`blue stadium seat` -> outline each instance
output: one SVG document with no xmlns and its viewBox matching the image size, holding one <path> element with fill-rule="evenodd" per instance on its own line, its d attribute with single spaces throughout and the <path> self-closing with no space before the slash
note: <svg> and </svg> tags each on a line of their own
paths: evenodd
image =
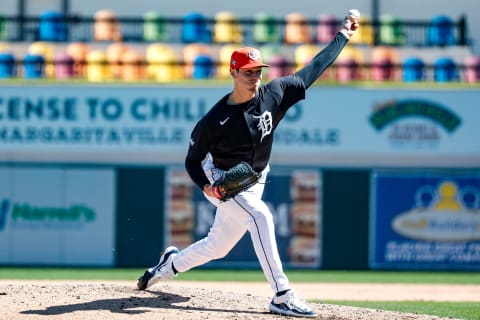
<svg viewBox="0 0 480 320">
<path fill-rule="evenodd" d="M 0 53 L 0 77 L 1 79 L 14 77 L 15 73 L 15 58 L 13 54 L 11 53 Z"/>
<path fill-rule="evenodd" d="M 215 76 L 216 65 L 214 60 L 211 56 L 202 54 L 200 54 L 194 59 L 193 63 L 193 67 L 192 78 L 195 79 L 206 79 L 211 78 Z"/>
<path fill-rule="evenodd" d="M 64 42 L 68 40 L 68 33 L 67 24 L 64 15 L 61 13 L 53 11 L 47 11 L 40 14 L 39 35 L 39 39 L 42 41 L 53 41 Z"/>
<path fill-rule="evenodd" d="M 42 55 L 32 54 L 27 54 L 24 58 L 24 78 L 29 79 L 36 79 L 43 78 L 45 74 L 44 70 L 45 66 L 45 59 Z"/>
<path fill-rule="evenodd" d="M 403 81 L 408 82 L 413 82 L 420 81 L 424 80 L 424 69 L 425 65 L 424 63 L 420 58 L 416 57 L 409 57 L 404 60 L 403 67 Z"/>
<path fill-rule="evenodd" d="M 454 29 L 454 23 L 449 16 L 442 15 L 437 16 L 433 17 L 427 31 L 427 45 L 432 46 L 450 46 L 455 44 Z"/>
<path fill-rule="evenodd" d="M 454 60 L 450 57 L 441 57 L 434 61 L 434 78 L 435 82 L 447 82 L 454 81 L 458 80 L 457 66 Z"/>
<path fill-rule="evenodd" d="M 191 12 L 183 15 L 182 36 L 182 42 L 187 43 L 199 42 L 206 43 L 211 43 L 211 32 L 208 28 L 207 20 L 205 16 L 199 13 L 195 12 Z"/>
</svg>

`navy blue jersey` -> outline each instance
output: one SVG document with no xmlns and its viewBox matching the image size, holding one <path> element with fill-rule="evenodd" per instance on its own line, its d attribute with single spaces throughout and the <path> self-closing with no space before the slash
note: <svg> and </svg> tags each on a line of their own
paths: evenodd
<svg viewBox="0 0 480 320">
<path fill-rule="evenodd" d="M 295 74 L 275 79 L 265 85 L 260 86 L 257 93 L 253 99 L 242 104 L 234 105 L 227 104 L 228 94 L 218 101 L 201 120 L 197 123 L 192 132 L 188 151 L 185 163 L 186 169 L 192 179 L 201 189 L 209 182 L 203 171 L 201 164 L 209 152 L 212 156 L 215 167 L 226 171 L 241 161 L 249 163 L 255 171 L 260 172 L 268 165 L 272 148 L 274 131 L 290 107 L 299 101 L 305 98 L 305 91 L 336 58 L 347 42 L 347 38 L 340 32 L 333 41 L 313 58 L 311 62 Z"/>
</svg>

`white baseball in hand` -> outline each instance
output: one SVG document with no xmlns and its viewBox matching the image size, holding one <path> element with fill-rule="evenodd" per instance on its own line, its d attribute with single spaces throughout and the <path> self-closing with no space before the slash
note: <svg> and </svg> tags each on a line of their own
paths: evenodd
<svg viewBox="0 0 480 320">
<path fill-rule="evenodd" d="M 354 9 L 350 9 L 348 12 L 348 16 L 351 16 L 358 19 L 360 16 L 360 12 L 358 10 Z"/>
</svg>

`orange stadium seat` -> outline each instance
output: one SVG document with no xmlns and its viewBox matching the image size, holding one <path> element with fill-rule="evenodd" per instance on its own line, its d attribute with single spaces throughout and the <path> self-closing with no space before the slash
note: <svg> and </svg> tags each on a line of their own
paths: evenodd
<svg viewBox="0 0 480 320">
<path fill-rule="evenodd" d="M 109 70 L 111 74 L 111 79 L 117 79 L 121 78 L 122 72 L 122 57 L 124 53 L 130 50 L 126 44 L 122 42 L 116 42 L 107 46 L 106 51 L 106 55 L 107 61 L 109 65 Z"/>
<path fill-rule="evenodd" d="M 122 35 L 121 31 L 120 24 L 117 19 L 116 14 L 112 11 L 107 9 L 103 9 L 96 12 L 94 16 L 94 40 L 99 41 L 119 41 L 122 39 Z"/>
<path fill-rule="evenodd" d="M 122 54 L 121 59 L 122 66 L 121 71 L 121 79 L 127 81 L 135 81 L 144 80 L 146 76 L 146 72 L 145 67 L 146 61 L 144 56 L 140 53 L 133 49 L 129 49 Z"/>
<path fill-rule="evenodd" d="M 386 46 L 379 46 L 373 48 L 371 55 L 371 79 L 374 81 L 382 81 L 397 80 L 397 73 L 395 67 L 398 61 L 398 56 L 395 48 Z"/>
<path fill-rule="evenodd" d="M 312 43 L 312 31 L 307 18 L 304 14 L 297 12 L 291 12 L 286 17 L 286 21 L 284 38 L 284 42 L 289 45 L 294 44 L 307 44 Z"/>
</svg>

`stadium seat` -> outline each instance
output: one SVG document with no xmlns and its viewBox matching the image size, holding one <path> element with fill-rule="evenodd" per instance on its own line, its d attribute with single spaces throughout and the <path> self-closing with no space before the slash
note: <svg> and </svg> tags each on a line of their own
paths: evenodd
<svg viewBox="0 0 480 320">
<path fill-rule="evenodd" d="M 118 41 L 122 40 L 122 35 L 120 25 L 117 19 L 116 14 L 112 11 L 107 9 L 103 9 L 96 12 L 94 16 L 94 41 Z"/>
<path fill-rule="evenodd" d="M 195 42 L 210 43 L 211 41 L 211 32 L 208 28 L 206 16 L 196 12 L 189 12 L 183 16 L 182 31 L 182 43 L 191 43 Z"/>
<path fill-rule="evenodd" d="M 0 40 L 7 40 L 8 38 L 6 25 L 6 21 L 5 17 L 1 14 L 0 15 Z"/>
<path fill-rule="evenodd" d="M 276 20 L 274 16 L 266 13 L 257 13 L 254 18 L 255 22 L 253 28 L 253 40 L 256 44 L 279 43 L 281 42 L 281 34 Z"/>
<path fill-rule="evenodd" d="M 292 74 L 294 68 L 293 67 L 293 62 L 285 56 L 280 54 L 276 55 L 274 55 L 269 58 L 268 63 L 270 66 L 267 70 L 267 79 L 272 80 L 278 77 L 284 76 Z"/>
<path fill-rule="evenodd" d="M 297 12 L 293 12 L 286 15 L 286 22 L 284 36 L 284 43 L 289 45 L 304 44 L 311 44 L 313 39 L 312 38 L 312 31 L 307 18 L 304 14 Z"/>
<path fill-rule="evenodd" d="M 330 42 L 334 38 L 338 32 L 340 23 L 339 19 L 333 14 L 323 14 L 318 17 L 318 23 L 316 33 L 316 39 L 317 43 L 321 44 L 325 44 Z"/>
<path fill-rule="evenodd" d="M 305 44 L 297 46 L 294 50 L 294 61 L 296 66 L 295 71 L 297 71 L 301 68 L 307 63 L 311 61 L 311 60 L 320 50 L 321 49 L 317 46 L 312 44 Z"/>
<path fill-rule="evenodd" d="M 73 42 L 68 44 L 66 48 L 66 52 L 72 57 L 74 62 L 73 67 L 73 76 L 77 78 L 82 78 L 86 76 L 87 57 L 89 50 L 88 44 L 81 42 Z"/>
<path fill-rule="evenodd" d="M 0 53 L 11 53 L 10 49 L 11 49 L 9 44 L 6 42 L 0 42 Z"/>
<path fill-rule="evenodd" d="M 93 82 L 100 82 L 104 81 L 109 80 L 109 75 L 110 75 L 108 63 L 106 55 L 102 50 L 99 49 L 90 51 L 87 55 L 86 80 Z"/>
<path fill-rule="evenodd" d="M 147 42 L 168 42 L 168 35 L 165 18 L 154 11 L 149 11 L 144 14 L 143 35 L 143 40 Z"/>
<path fill-rule="evenodd" d="M 390 15 L 383 15 L 380 19 L 380 31 L 379 29 L 380 44 L 385 45 L 389 45 L 398 46 L 405 45 L 406 41 L 405 33 L 403 27 L 401 20 L 397 17 Z"/>
<path fill-rule="evenodd" d="M 39 30 L 39 37 L 40 41 L 64 42 L 68 40 L 68 30 L 67 23 L 65 17 L 62 13 L 54 11 L 45 11 L 40 15 Z"/>
<path fill-rule="evenodd" d="M 215 61 L 212 56 L 204 54 L 200 54 L 195 57 L 193 63 L 193 70 L 191 78 L 196 79 L 207 79 L 212 78 L 216 75 L 215 69 L 216 65 Z"/>
<path fill-rule="evenodd" d="M 44 72 L 45 66 L 45 57 L 39 54 L 35 54 L 27 53 L 24 57 L 24 78 L 27 79 L 36 79 L 43 78 L 45 74 Z"/>
<path fill-rule="evenodd" d="M 183 70 L 178 57 L 174 49 L 169 44 L 155 43 L 150 45 L 146 49 L 147 76 L 159 82 L 166 82 L 179 80 L 183 78 Z"/>
<path fill-rule="evenodd" d="M 336 68 L 336 76 L 338 81 L 344 83 L 362 79 L 361 65 L 364 63 L 364 59 L 362 51 L 360 49 L 350 46 L 346 46 L 342 51 L 337 58 L 334 64 Z"/>
<path fill-rule="evenodd" d="M 192 77 L 194 61 L 197 56 L 201 55 L 212 56 L 211 46 L 203 43 L 191 43 L 184 46 L 182 50 L 183 55 L 184 69 L 184 74 L 187 79 Z"/>
<path fill-rule="evenodd" d="M 109 65 L 109 70 L 112 79 L 117 79 L 121 78 L 122 74 L 122 58 L 123 54 L 129 50 L 129 48 L 125 43 L 121 42 L 116 42 L 111 44 L 106 47 L 106 58 Z"/>
<path fill-rule="evenodd" d="M 439 15 L 432 18 L 429 26 L 427 32 L 427 45 L 432 46 L 451 46 L 455 44 L 454 29 L 454 24 L 451 18 L 447 16 L 443 15 Z"/>
<path fill-rule="evenodd" d="M 238 49 L 238 45 L 231 44 L 227 44 L 220 47 L 219 52 L 219 64 L 217 67 L 217 77 L 223 79 L 229 79 L 230 77 L 230 62 L 231 56 L 234 50 Z"/>
<path fill-rule="evenodd" d="M 470 56 L 466 57 L 465 62 L 465 81 L 468 83 L 476 83 L 480 82 L 480 56 L 476 55 L 474 56 Z"/>
<path fill-rule="evenodd" d="M 12 53 L 6 52 L 1 52 L 0 55 L 0 79 L 11 78 L 15 76 L 15 57 Z"/>
<path fill-rule="evenodd" d="M 55 79 L 68 79 L 73 77 L 73 71 L 74 61 L 72 57 L 66 52 L 59 52 L 55 54 L 54 63 L 55 61 Z"/>
<path fill-rule="evenodd" d="M 219 11 L 215 16 L 214 32 L 213 33 L 215 43 L 227 44 L 228 43 L 235 43 L 239 44 L 243 42 L 243 31 L 238 18 L 234 13 L 227 11 Z"/>
<path fill-rule="evenodd" d="M 359 20 L 360 27 L 356 33 L 352 36 L 349 42 L 349 43 L 353 44 L 362 45 L 373 46 L 375 41 L 374 30 L 373 26 L 369 17 L 365 16 L 361 16 Z"/>
<path fill-rule="evenodd" d="M 55 66 L 54 64 L 55 46 L 48 42 L 38 41 L 31 43 L 28 47 L 28 53 L 34 55 L 40 55 L 44 57 L 44 61 L 45 65 L 44 70 L 44 76 L 51 78 L 54 78 L 54 70 Z"/>
<path fill-rule="evenodd" d="M 146 76 L 145 66 L 146 62 L 144 56 L 135 50 L 130 49 L 122 54 L 121 59 L 122 66 L 121 71 L 121 79 L 127 81 L 135 81 L 144 80 Z"/>
<path fill-rule="evenodd" d="M 406 82 L 415 82 L 424 80 L 425 75 L 424 72 L 425 65 L 421 58 L 415 57 L 408 57 L 404 60 L 403 65 L 403 81 Z"/>
<path fill-rule="evenodd" d="M 458 80 L 457 66 L 454 60 L 450 57 L 438 57 L 434 62 L 434 78 L 435 82 L 447 82 L 454 81 Z"/>
<path fill-rule="evenodd" d="M 259 48 L 259 49 L 261 53 L 262 59 L 265 63 L 270 64 L 271 59 L 276 56 L 285 56 L 290 62 L 293 67 L 294 64 L 293 59 L 289 55 L 285 47 L 282 45 L 278 43 L 279 44 L 266 44 L 260 47 Z M 264 76 L 268 76 L 269 70 L 271 68 L 263 68 L 263 74 Z"/>
<path fill-rule="evenodd" d="M 389 81 L 396 80 L 396 66 L 398 59 L 396 51 L 393 47 L 383 46 L 377 46 L 372 49 L 371 58 L 371 79 L 374 81 Z"/>
</svg>

